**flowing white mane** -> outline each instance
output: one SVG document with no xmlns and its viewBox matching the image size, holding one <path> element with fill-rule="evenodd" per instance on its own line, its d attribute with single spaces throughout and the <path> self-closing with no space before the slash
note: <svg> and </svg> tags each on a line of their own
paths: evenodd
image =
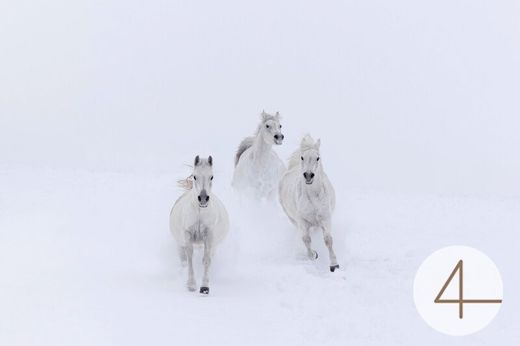
<svg viewBox="0 0 520 346">
<path fill-rule="evenodd" d="M 192 180 L 193 175 L 191 175 L 187 177 L 188 178 L 178 180 L 177 182 L 177 186 L 187 191 L 191 190 L 193 187 L 193 178 Z"/>
<path fill-rule="evenodd" d="M 301 141 L 300 146 L 300 148 L 295 151 L 290 157 L 289 159 L 288 168 L 289 170 L 299 164 L 301 154 L 306 151 L 315 148 L 316 144 L 315 140 L 309 135 L 311 134 L 306 134 Z"/>
<path fill-rule="evenodd" d="M 193 173 L 184 179 L 177 180 L 177 186 L 181 188 L 186 191 L 192 190 L 193 188 Z M 193 166 L 189 165 L 186 165 L 186 166 L 191 168 L 193 171 Z"/>
</svg>

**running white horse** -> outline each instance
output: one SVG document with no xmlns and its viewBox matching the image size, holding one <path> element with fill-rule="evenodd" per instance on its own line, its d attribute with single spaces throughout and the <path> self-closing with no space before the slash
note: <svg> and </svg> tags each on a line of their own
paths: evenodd
<svg viewBox="0 0 520 346">
<path fill-rule="evenodd" d="M 228 214 L 223 204 L 211 191 L 213 176 L 213 160 L 211 156 L 206 159 L 202 159 L 196 156 L 192 175 L 179 183 L 186 191 L 175 203 L 170 214 L 170 229 L 178 244 L 180 257 L 183 264 L 188 263 L 188 274 L 187 289 L 193 292 L 196 288 L 192 261 L 194 245 L 202 245 L 204 249 L 203 259 L 204 271 L 200 293 L 209 294 L 209 270 L 214 246 L 223 240 L 228 232 L 229 225 Z"/>
<path fill-rule="evenodd" d="M 319 256 L 311 247 L 311 231 L 322 229 L 324 240 L 329 252 L 330 262 L 330 271 L 334 272 L 339 267 L 333 247 L 333 239 L 331 233 L 331 218 L 335 205 L 335 191 L 323 169 L 319 154 L 320 140 L 315 142 L 309 134 L 302 139 L 299 149 L 291 156 L 288 169 L 280 181 L 279 190 L 279 196 L 280 202 L 285 212 L 292 223 L 302 231 L 302 239 L 305 245 L 310 259 L 315 259 Z"/>
<path fill-rule="evenodd" d="M 235 169 L 232 184 L 237 190 L 250 193 L 258 198 L 270 198 L 276 195 L 278 184 L 285 170 L 285 166 L 283 162 L 272 149 L 273 144 L 281 145 L 285 136 L 281 133 L 280 116 L 277 111 L 274 116 L 264 112 L 261 113 L 261 121 L 257 129 L 255 136 L 245 138 L 240 144 L 235 157 Z"/>
</svg>

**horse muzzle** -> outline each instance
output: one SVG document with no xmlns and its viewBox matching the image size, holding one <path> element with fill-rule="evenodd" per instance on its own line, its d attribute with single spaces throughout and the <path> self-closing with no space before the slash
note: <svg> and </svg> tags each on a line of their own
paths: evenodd
<svg viewBox="0 0 520 346">
<path fill-rule="evenodd" d="M 283 143 L 284 135 L 282 134 L 278 134 L 274 135 L 274 143 L 277 145 L 281 145 Z"/>
<path fill-rule="evenodd" d="M 197 197 L 199 203 L 199 207 L 201 208 L 205 208 L 207 207 L 209 202 L 210 196 L 208 195 L 207 194 L 205 190 L 202 190 L 201 194 Z"/>
<path fill-rule="evenodd" d="M 305 181 L 305 183 L 309 185 L 312 184 L 315 176 L 315 174 L 311 172 L 307 172 L 303 173 L 303 174 Z"/>
</svg>

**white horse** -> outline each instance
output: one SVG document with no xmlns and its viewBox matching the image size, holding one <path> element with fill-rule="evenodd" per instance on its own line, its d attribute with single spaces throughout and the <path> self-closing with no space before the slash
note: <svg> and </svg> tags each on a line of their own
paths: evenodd
<svg viewBox="0 0 520 346">
<path fill-rule="evenodd" d="M 279 181 L 285 170 L 285 166 L 283 162 L 272 149 L 273 144 L 281 145 L 285 136 L 281 133 L 280 116 L 277 111 L 274 116 L 264 112 L 261 113 L 261 121 L 257 129 L 255 136 L 245 138 L 240 144 L 235 157 L 235 169 L 232 184 L 237 190 L 250 192 L 258 198 L 273 197 L 276 193 Z"/>
<path fill-rule="evenodd" d="M 302 239 L 306 247 L 309 258 L 315 259 L 319 256 L 311 247 L 311 231 L 319 229 L 323 230 L 324 241 L 329 251 L 330 263 L 330 271 L 334 272 L 339 267 L 333 247 L 333 239 L 331 233 L 331 218 L 335 205 L 335 191 L 323 169 L 319 154 L 320 140 L 315 142 L 309 134 L 302 139 L 299 149 L 291 156 L 288 169 L 280 181 L 279 190 L 279 196 L 280 202 L 285 212 L 292 223 L 302 231 Z"/>
<path fill-rule="evenodd" d="M 192 261 L 194 245 L 203 245 L 204 249 L 203 259 L 204 271 L 200 293 L 209 294 L 209 270 L 214 246 L 223 240 L 228 232 L 229 225 L 228 214 L 223 204 L 211 191 L 213 176 L 213 160 L 211 156 L 206 159 L 201 159 L 196 156 L 192 175 L 178 183 L 187 190 L 175 203 L 170 214 L 170 229 L 178 244 L 180 257 L 183 264 L 188 263 L 188 274 L 187 289 L 193 292 L 196 288 Z"/>
</svg>

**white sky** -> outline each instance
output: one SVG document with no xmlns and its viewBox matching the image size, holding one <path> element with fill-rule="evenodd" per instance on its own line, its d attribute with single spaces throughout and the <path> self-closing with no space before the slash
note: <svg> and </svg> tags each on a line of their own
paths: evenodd
<svg viewBox="0 0 520 346">
<path fill-rule="evenodd" d="M 348 187 L 395 189 L 400 190 L 509 195 L 520 195 L 520 135 L 520 20 L 520 2 L 516 1 L 318 1 L 218 1 L 22 1 L 0 2 L 0 165 L 20 164 L 96 169 L 166 171 L 198 153 L 211 153 L 227 165 L 239 140 L 254 131 L 259 111 L 281 111 L 287 142 L 279 151 L 284 158 L 295 148 L 300 137 L 307 132 L 321 138 L 333 178 L 345 180 Z"/>
</svg>

